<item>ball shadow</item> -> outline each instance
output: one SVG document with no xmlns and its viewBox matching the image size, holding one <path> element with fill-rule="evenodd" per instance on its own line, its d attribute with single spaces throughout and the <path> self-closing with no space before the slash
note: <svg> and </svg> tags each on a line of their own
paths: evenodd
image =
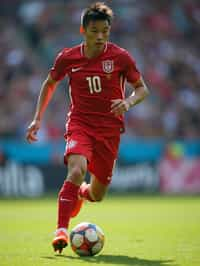
<svg viewBox="0 0 200 266">
<path fill-rule="evenodd" d="M 102 255 L 91 257 L 78 257 L 68 256 L 62 255 L 62 257 L 65 257 L 73 261 L 74 260 L 79 260 L 87 262 L 91 263 L 89 264 L 96 263 L 100 263 L 118 265 L 122 265 L 141 266 L 179 266 L 172 260 L 155 260 L 145 259 L 123 255 L 119 255 L 105 254 L 106 255 Z"/>
</svg>

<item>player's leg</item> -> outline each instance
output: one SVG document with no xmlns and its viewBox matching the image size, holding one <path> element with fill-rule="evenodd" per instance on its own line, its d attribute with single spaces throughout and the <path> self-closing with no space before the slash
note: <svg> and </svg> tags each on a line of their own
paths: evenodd
<svg viewBox="0 0 200 266">
<path fill-rule="evenodd" d="M 79 198 L 74 209 L 71 214 L 71 217 L 76 217 L 80 211 L 83 204 L 84 200 L 89 200 L 87 201 L 94 202 L 101 201 L 104 197 L 107 191 L 108 187 L 107 183 L 106 185 L 102 183 L 93 175 L 91 175 L 91 179 L 90 184 L 88 184 L 85 182 L 82 183 L 79 190 L 78 195 L 79 193 Z"/>
<path fill-rule="evenodd" d="M 116 159 L 119 145 L 120 136 L 116 136 L 114 137 L 105 139 L 105 140 L 96 142 L 94 152 L 88 166 L 88 170 L 90 171 L 91 175 L 91 180 L 90 184 L 82 184 L 79 191 L 79 195 L 89 201 L 101 201 L 104 197 L 107 191 L 112 178 L 113 170 L 115 166 Z"/>
<path fill-rule="evenodd" d="M 58 228 L 62 228 L 63 227 L 68 228 L 71 212 L 76 204 L 76 203 L 78 199 L 78 193 L 80 186 L 84 179 L 87 168 L 87 160 L 85 156 L 73 154 L 68 156 L 68 174 L 66 180 L 63 185 L 59 193 L 58 202 L 58 222 L 57 226 Z"/>
<path fill-rule="evenodd" d="M 88 200 L 88 201 L 95 202 L 102 201 L 108 189 L 109 185 L 109 183 L 106 184 L 101 182 L 97 177 L 92 174 L 91 173 L 91 177 L 90 184 L 85 184 L 87 183 L 82 184 L 79 191 L 79 195 L 84 198 Z"/>
<path fill-rule="evenodd" d="M 52 243 L 55 251 L 63 252 L 62 250 L 68 243 L 68 236 L 66 228 L 68 228 L 69 223 L 72 211 L 76 205 L 78 198 L 78 193 L 80 186 L 84 179 L 87 168 L 87 160 L 85 156 L 73 154 L 68 156 L 68 173 L 67 178 L 62 187 L 59 193 L 58 200 L 58 219 L 57 226 L 56 235 Z"/>
<path fill-rule="evenodd" d="M 102 201 L 104 197 L 105 196 L 109 186 L 109 183 L 105 184 L 105 183 L 103 184 L 96 176 L 92 175 L 91 174 L 91 179 L 90 183 L 89 192 L 91 196 L 94 201 Z"/>
</svg>

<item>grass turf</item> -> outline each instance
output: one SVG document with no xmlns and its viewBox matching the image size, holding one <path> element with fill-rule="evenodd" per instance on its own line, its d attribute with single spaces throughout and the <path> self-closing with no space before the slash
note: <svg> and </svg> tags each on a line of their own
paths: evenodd
<svg viewBox="0 0 200 266">
<path fill-rule="evenodd" d="M 83 221 L 88 221 L 98 224 L 104 231 L 106 239 L 104 249 L 98 256 L 92 257 L 79 257 L 75 255 L 69 247 L 63 251 L 63 255 L 55 255 L 51 246 L 51 242 L 56 221 L 56 198 L 33 200 L 0 200 L 0 266 L 14 266 L 71 265 L 76 266 L 101 265 L 114 266 L 112 265 L 151 266 L 200 266 L 200 198 L 196 197 L 147 197 L 134 197 L 128 196 L 120 197 L 114 196 L 106 198 L 103 202 L 94 204 L 89 203 L 85 205 L 79 216 L 72 220 L 71 227 Z"/>
</svg>

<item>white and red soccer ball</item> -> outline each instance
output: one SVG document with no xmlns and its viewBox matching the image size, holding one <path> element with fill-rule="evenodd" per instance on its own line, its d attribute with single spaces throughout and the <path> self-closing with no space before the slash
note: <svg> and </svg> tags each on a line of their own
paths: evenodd
<svg viewBox="0 0 200 266">
<path fill-rule="evenodd" d="M 70 241 L 71 247 L 74 252 L 80 256 L 93 256 L 99 253 L 102 249 L 104 245 L 104 234 L 101 228 L 98 226 L 94 224 L 86 222 L 84 222 L 79 224 L 73 228 L 70 234 Z"/>
</svg>

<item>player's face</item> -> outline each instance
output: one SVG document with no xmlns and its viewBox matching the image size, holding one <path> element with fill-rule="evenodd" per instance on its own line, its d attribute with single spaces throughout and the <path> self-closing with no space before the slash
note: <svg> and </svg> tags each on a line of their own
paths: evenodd
<svg viewBox="0 0 200 266">
<path fill-rule="evenodd" d="M 90 21 L 86 29 L 85 30 L 84 34 L 87 46 L 96 50 L 102 50 L 104 46 L 104 45 L 109 38 L 110 32 L 110 26 L 107 20 L 99 20 L 95 21 Z"/>
</svg>

